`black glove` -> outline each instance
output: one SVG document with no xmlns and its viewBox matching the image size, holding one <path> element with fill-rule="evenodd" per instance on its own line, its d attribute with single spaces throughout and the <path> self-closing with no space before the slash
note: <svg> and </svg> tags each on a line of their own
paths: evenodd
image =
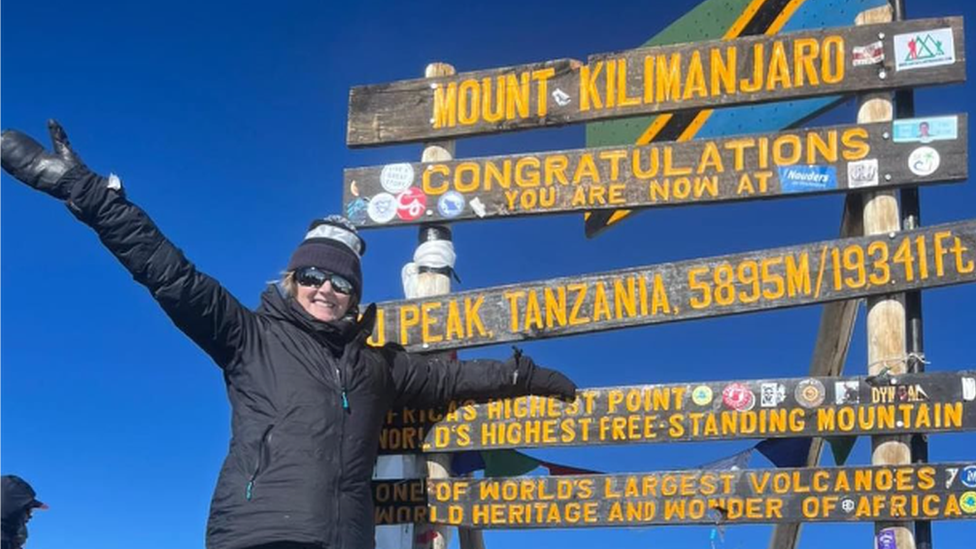
<svg viewBox="0 0 976 549">
<path fill-rule="evenodd" d="M 523 386 L 528 394 L 546 396 L 556 396 L 569 401 L 575 400 L 577 387 L 575 383 L 562 373 L 554 370 L 536 365 L 532 359 L 523 355 L 520 350 L 515 349 L 515 358 L 516 363 L 515 384 Z"/>
<path fill-rule="evenodd" d="M 48 151 L 39 143 L 29 136 L 15 130 L 4 130 L 0 136 L 0 157 L 3 169 L 13 177 L 34 188 L 62 200 L 66 200 L 70 197 L 74 178 L 65 178 L 66 173 L 74 169 L 88 170 L 84 164 L 71 148 L 65 130 L 53 119 L 48 121 L 48 127 L 53 146 L 53 153 Z"/>
</svg>

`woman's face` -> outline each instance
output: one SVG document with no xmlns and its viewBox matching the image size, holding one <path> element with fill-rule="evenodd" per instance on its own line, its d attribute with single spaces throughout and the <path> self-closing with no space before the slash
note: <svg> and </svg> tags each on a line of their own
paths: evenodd
<svg viewBox="0 0 976 549">
<path fill-rule="evenodd" d="M 352 299 L 352 295 L 335 292 L 331 281 L 327 280 L 317 287 L 307 286 L 298 282 L 296 299 L 306 312 L 318 320 L 325 322 L 337 320 L 343 317 L 349 309 Z"/>
</svg>

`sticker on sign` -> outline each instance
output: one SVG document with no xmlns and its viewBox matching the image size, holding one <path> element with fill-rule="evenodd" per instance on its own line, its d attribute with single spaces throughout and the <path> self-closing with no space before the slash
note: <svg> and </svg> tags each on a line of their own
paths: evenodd
<svg viewBox="0 0 976 549">
<path fill-rule="evenodd" d="M 909 156 L 908 165 L 912 173 L 919 176 L 928 176 L 937 171 L 940 165 L 940 156 L 937 150 L 928 146 L 917 147 Z"/>
<path fill-rule="evenodd" d="M 885 60 L 883 44 L 880 40 L 875 42 L 864 46 L 857 46 L 852 49 L 852 66 L 859 66 L 879 64 Z"/>
<path fill-rule="evenodd" d="M 961 483 L 967 487 L 972 488 L 976 488 L 976 466 L 971 465 L 962 469 L 960 476 Z"/>
<path fill-rule="evenodd" d="M 836 188 L 836 168 L 832 166 L 808 165 L 804 166 L 781 167 L 778 169 L 782 192 L 787 193 L 813 192 Z"/>
<path fill-rule="evenodd" d="M 868 160 L 855 161 L 848 163 L 848 188 L 856 188 L 878 186 L 879 182 L 878 175 L 879 166 L 878 159 L 866 159 Z"/>
<path fill-rule="evenodd" d="M 897 143 L 914 142 L 927 143 L 940 140 L 956 140 L 958 136 L 958 116 L 935 117 L 895 120 L 892 124 L 892 133 L 893 141 Z"/>
<path fill-rule="evenodd" d="M 919 68 L 955 64 L 954 40 L 951 27 L 896 35 L 894 39 L 895 70 L 899 71 Z"/>
</svg>

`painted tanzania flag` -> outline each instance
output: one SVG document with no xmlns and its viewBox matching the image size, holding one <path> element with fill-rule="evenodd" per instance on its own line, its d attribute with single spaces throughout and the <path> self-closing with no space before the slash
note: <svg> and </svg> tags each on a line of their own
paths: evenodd
<svg viewBox="0 0 976 549">
<path fill-rule="evenodd" d="M 816 28 L 846 26 L 852 25 L 858 13 L 871 8 L 887 4 L 887 0 L 706 0 L 644 43 L 642 47 L 754 35 L 771 34 Z M 654 116 L 629 118 L 613 121 L 591 123 L 586 126 L 586 147 L 595 147 L 707 138 L 733 134 L 770 132 L 797 126 L 839 102 L 839 96 L 720 109 L 695 109 Z M 604 210 L 586 213 L 585 234 L 590 238 L 630 214 L 629 210 Z"/>
</svg>

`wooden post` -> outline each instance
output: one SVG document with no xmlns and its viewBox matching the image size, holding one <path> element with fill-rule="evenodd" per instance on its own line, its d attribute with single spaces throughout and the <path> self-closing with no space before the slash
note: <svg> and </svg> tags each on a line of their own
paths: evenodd
<svg viewBox="0 0 976 549">
<path fill-rule="evenodd" d="M 843 372 L 854 331 L 858 309 L 863 299 L 853 299 L 844 301 L 829 303 L 824 306 L 810 366 L 810 377 L 840 376 Z M 862 218 L 862 201 L 859 195 L 849 194 L 845 201 L 840 232 L 840 237 L 844 238 L 861 235 L 863 231 Z M 797 549 L 802 523 L 778 523 L 774 527 L 768 549 Z M 825 442 L 823 438 L 813 437 L 806 461 L 806 467 L 815 467 L 819 465 Z"/>
<path fill-rule="evenodd" d="M 418 273 L 416 294 L 404 296 L 408 298 L 429 297 L 451 293 L 451 274 L 427 271 Z M 421 162 L 441 162 L 453 160 L 456 143 L 452 140 L 425 143 Z M 451 454 L 431 454 L 426 459 L 427 477 L 432 479 L 447 478 L 451 477 Z M 415 542 L 415 547 L 419 546 L 432 549 L 447 549 L 449 542 L 449 527 L 441 525 L 428 525 L 431 535 L 422 537 L 423 543 Z M 451 230 L 445 225 L 431 225 L 421 225 L 419 243 L 437 240 L 451 240 Z M 463 533 L 460 537 L 462 549 L 475 549 L 484 548 L 480 531 L 471 530 Z M 425 69 L 425 78 L 455 75 L 456 70 L 452 65 L 441 63 L 432 63 Z"/>
<path fill-rule="evenodd" d="M 904 294 L 873 296 L 867 299 L 868 374 L 879 375 L 887 369 L 889 375 L 899 375 L 907 372 Z M 899 208 L 894 191 L 865 194 L 863 219 L 865 236 L 898 232 L 900 228 Z M 874 436 L 872 440 L 872 465 L 907 465 L 911 463 L 910 436 Z M 857 122 L 879 122 L 893 119 L 892 93 L 878 93 L 861 96 Z M 915 549 L 914 535 L 907 522 L 880 522 L 875 524 L 875 532 L 891 529 L 899 549 Z M 883 6 L 858 15 L 858 24 L 891 22 L 892 11 L 890 6 Z"/>
</svg>

